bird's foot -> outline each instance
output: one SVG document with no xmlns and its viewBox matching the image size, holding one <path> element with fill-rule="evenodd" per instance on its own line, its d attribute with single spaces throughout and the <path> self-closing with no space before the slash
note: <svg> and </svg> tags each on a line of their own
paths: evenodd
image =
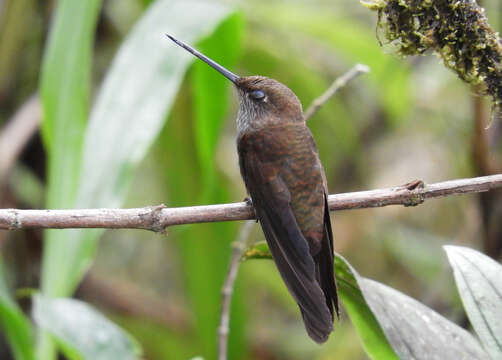
<svg viewBox="0 0 502 360">
<path fill-rule="evenodd" d="M 254 214 L 254 216 L 256 220 L 257 223 L 258 221 L 258 217 L 256 216 L 256 212 L 254 207 L 252 199 L 249 197 L 245 197 L 243 201 L 247 204 L 245 205 L 252 207 Z"/>
</svg>

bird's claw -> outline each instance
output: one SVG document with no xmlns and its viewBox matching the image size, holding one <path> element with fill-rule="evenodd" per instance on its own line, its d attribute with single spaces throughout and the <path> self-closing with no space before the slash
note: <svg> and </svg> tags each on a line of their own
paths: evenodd
<svg viewBox="0 0 502 360">
<path fill-rule="evenodd" d="M 417 179 L 403 185 L 401 186 L 411 191 L 417 189 L 423 189 L 425 185 L 423 181 Z"/>
<path fill-rule="evenodd" d="M 249 197 L 245 197 L 243 201 L 247 204 L 245 205 L 252 207 L 256 221 L 257 223 L 258 221 L 258 217 L 256 216 L 256 212 L 254 207 L 252 199 Z"/>
</svg>

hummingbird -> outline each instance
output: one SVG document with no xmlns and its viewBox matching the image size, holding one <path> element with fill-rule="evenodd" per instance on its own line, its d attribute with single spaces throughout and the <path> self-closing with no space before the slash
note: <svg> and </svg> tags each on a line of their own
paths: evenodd
<svg viewBox="0 0 502 360">
<path fill-rule="evenodd" d="M 317 343 L 325 343 L 333 329 L 334 315 L 339 316 L 337 289 L 334 273 L 333 237 L 327 198 L 327 182 L 315 142 L 303 116 L 302 105 L 295 93 L 279 81 L 263 76 L 238 76 L 190 46 L 168 34 L 172 41 L 219 72 L 235 85 L 240 103 L 237 119 L 237 146 L 241 175 L 275 263 L 286 286 L 299 307 L 307 333 Z"/>
</svg>

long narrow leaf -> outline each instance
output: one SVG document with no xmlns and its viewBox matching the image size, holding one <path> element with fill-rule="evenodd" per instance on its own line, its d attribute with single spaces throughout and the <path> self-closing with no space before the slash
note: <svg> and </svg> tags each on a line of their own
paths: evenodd
<svg viewBox="0 0 502 360">
<path fill-rule="evenodd" d="M 456 284 L 469 319 L 485 348 L 494 360 L 502 358 L 502 266 L 489 257 L 469 248 L 454 246 L 445 246 L 449 261 L 454 271 Z"/>
<path fill-rule="evenodd" d="M 46 206 L 50 208 L 67 208 L 73 206 L 78 186 L 85 123 L 88 115 L 88 106 L 91 60 L 94 31 L 101 2 L 97 0 L 80 1 L 76 0 L 61 0 L 58 5 L 51 29 L 48 44 L 44 55 L 40 86 L 43 112 L 42 134 L 48 157 L 48 180 Z M 68 241 L 71 231 L 52 230 L 45 233 L 42 274 L 42 289 L 53 296 L 63 288 L 65 282 L 64 261 L 66 260 Z M 38 351 L 38 359 L 50 359 L 54 357 L 54 349 L 48 337 L 41 335 Z"/>
<path fill-rule="evenodd" d="M 43 62 L 40 87 L 43 112 L 42 135 L 48 155 L 49 169 L 48 174 L 47 207 L 64 207 L 71 206 L 75 197 L 79 175 L 80 162 L 84 130 L 88 112 L 88 106 L 92 49 L 94 30 L 100 5 L 100 0 L 79 1 L 71 0 L 61 0 L 57 8 L 44 57 Z"/>
</svg>

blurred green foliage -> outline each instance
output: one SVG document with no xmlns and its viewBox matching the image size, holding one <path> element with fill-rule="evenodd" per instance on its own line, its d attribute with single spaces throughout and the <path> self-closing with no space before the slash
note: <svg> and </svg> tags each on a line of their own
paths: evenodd
<svg viewBox="0 0 502 360">
<path fill-rule="evenodd" d="M 259 74 L 274 77 L 294 90 L 306 108 L 338 76 L 356 63 L 368 64 L 372 72 L 348 85 L 309 122 L 320 152 L 332 193 L 401 184 L 417 177 L 427 182 L 474 175 L 471 154 L 472 115 L 469 90 L 431 57 L 400 59 L 389 46 L 380 47 L 375 32 L 376 18 L 356 2 L 319 0 L 308 2 L 279 0 L 242 2 L 234 8 L 215 0 L 193 2 L 160 0 L 55 1 L 7 0 L 0 2 L 0 125 L 5 122 L 29 94 L 39 90 L 44 112 L 42 131 L 44 148 L 34 139 L 12 171 L 1 200 L 2 207 L 135 207 L 165 203 L 168 207 L 240 201 L 246 195 L 239 175 L 235 145 L 236 96 L 226 80 L 199 61 L 189 68 L 194 59 L 168 41 L 164 35 L 167 31 L 194 45 L 239 75 Z M 219 223 L 180 226 L 169 229 L 168 237 L 137 231 L 46 231 L 42 257 L 38 232 L 0 233 L 0 248 L 5 270 L 0 273 L 0 322 L 9 351 L 0 345 L 0 358 L 34 359 L 32 325 L 24 314 L 31 307 L 23 300 L 15 301 L 9 288 L 38 287 L 48 296 L 76 296 L 95 306 L 139 341 L 146 359 L 186 359 L 198 356 L 215 360 L 221 288 L 238 223 Z M 476 196 L 428 202 L 416 208 L 387 208 L 334 213 L 335 248 L 362 274 L 397 288 L 455 320 L 463 315 L 445 259 L 439 252 L 442 243 L 456 243 L 478 247 L 482 228 Z M 229 359 L 346 359 L 389 358 L 393 356 L 381 331 L 374 331 L 377 322 L 350 274 L 339 283 L 346 310 L 329 342 L 320 348 L 306 337 L 297 309 L 270 261 L 252 261 L 242 264 L 232 303 L 229 347 Z M 497 26 L 502 13 L 497 0 L 485 0 L 490 21 Z M 53 359 L 52 338 L 43 336 L 37 359 Z M 91 265 L 93 274 L 110 286 L 99 287 L 94 276 L 83 277 Z M 76 356 L 65 344 L 57 344 L 67 356 Z M 498 126 L 491 127 L 486 136 L 498 137 Z M 252 237 L 263 241 L 261 230 L 257 229 Z"/>
<path fill-rule="evenodd" d="M 6 279 L 4 272 L 2 259 L 0 256 L 0 324 L 2 329 L 9 329 L 5 333 L 6 339 L 12 349 L 13 355 L 16 359 L 25 360 L 35 360 L 34 347 L 34 336 L 32 327 L 29 321 L 22 312 L 22 311 L 11 297 L 10 292 L 5 281 Z"/>
</svg>

